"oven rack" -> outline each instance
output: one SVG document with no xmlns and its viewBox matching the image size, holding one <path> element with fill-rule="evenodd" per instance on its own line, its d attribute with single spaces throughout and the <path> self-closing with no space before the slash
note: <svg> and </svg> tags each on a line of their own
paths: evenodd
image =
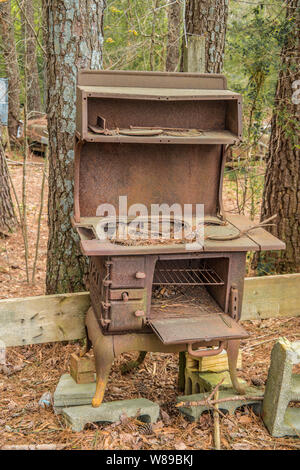
<svg viewBox="0 0 300 470">
<path fill-rule="evenodd" d="M 154 286 L 161 285 L 179 285 L 183 286 L 192 285 L 196 286 L 203 285 L 224 285 L 224 281 L 220 277 L 207 263 L 202 263 L 197 266 L 186 266 L 184 267 L 180 264 L 169 260 L 167 261 L 159 261 L 156 266 L 154 274 L 153 283 Z"/>
</svg>

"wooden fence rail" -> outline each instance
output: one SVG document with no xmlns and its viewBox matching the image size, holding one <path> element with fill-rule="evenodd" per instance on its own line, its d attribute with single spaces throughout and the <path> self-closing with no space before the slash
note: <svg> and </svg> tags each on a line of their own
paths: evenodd
<svg viewBox="0 0 300 470">
<path fill-rule="evenodd" d="M 14 299 L 16 298 L 0 300 L 0 340 L 4 341 L 7 346 L 14 346 L 81 339 L 85 336 L 84 321 L 84 315 L 90 305 L 89 293 L 62 294 L 33 297 Z M 287 317 L 300 316 L 300 273 L 295 274 L 246 278 L 245 283 L 243 308 L 241 320 Z"/>
</svg>

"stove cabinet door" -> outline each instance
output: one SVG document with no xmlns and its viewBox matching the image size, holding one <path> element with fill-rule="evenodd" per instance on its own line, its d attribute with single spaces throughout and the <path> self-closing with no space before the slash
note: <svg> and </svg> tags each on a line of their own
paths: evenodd
<svg viewBox="0 0 300 470">
<path fill-rule="evenodd" d="M 129 300 L 125 302 L 121 301 L 110 301 L 110 321 L 108 329 L 108 332 L 115 333 L 119 332 L 121 333 L 139 330 L 141 330 L 144 328 L 146 319 L 145 308 L 145 299 L 139 300 Z"/>
<path fill-rule="evenodd" d="M 112 257 L 111 262 L 110 272 L 111 288 L 144 288 L 146 280 L 145 261 L 145 256 L 121 256 L 119 257 Z"/>
</svg>

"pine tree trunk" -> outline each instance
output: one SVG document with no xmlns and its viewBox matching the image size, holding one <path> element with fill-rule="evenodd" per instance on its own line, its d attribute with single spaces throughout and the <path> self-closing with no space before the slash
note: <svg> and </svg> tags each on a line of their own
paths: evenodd
<svg viewBox="0 0 300 470">
<path fill-rule="evenodd" d="M 271 134 L 268 155 L 261 215 L 262 220 L 277 214 L 276 224 L 268 229 L 272 234 L 286 242 L 286 250 L 281 252 L 265 252 L 260 255 L 258 261 L 258 268 L 262 267 L 265 271 L 269 272 L 274 270 L 279 273 L 294 272 L 300 272 L 300 148 L 299 144 L 300 126 L 300 94 L 299 90 L 300 78 L 299 58 L 300 54 L 300 0 L 287 0 L 287 17 L 291 29 L 286 38 L 281 54 L 282 62 L 277 84 L 271 128 Z M 298 92 L 294 87 L 298 87 Z"/>
<path fill-rule="evenodd" d="M 228 12 L 228 0 L 186 0 L 185 20 L 186 30 L 186 35 L 183 39 L 181 66 L 182 71 L 187 70 L 191 72 L 212 73 L 220 73 L 223 68 L 225 42 Z"/>
<path fill-rule="evenodd" d="M 7 234 L 13 230 L 17 224 L 17 220 L 14 212 L 13 203 L 10 191 L 8 169 L 4 151 L 1 142 L 0 144 L 0 232 Z"/>
<path fill-rule="evenodd" d="M 19 123 L 20 107 L 20 78 L 18 62 L 15 42 L 13 20 L 11 13 L 11 2 L 9 1 L 0 4 L 0 21 L 2 41 L 2 49 L 5 62 L 7 78 L 8 78 L 8 131 L 10 139 L 14 140 L 16 137 Z"/>
<path fill-rule="evenodd" d="M 32 116 L 29 114 L 35 111 L 41 111 L 41 95 L 39 83 L 39 79 L 37 63 L 36 46 L 36 39 L 33 30 L 35 22 L 34 21 L 34 9 L 33 0 L 27 0 L 24 4 L 24 8 L 25 18 L 23 18 L 24 24 L 24 28 L 26 41 L 25 48 L 26 54 L 25 54 L 28 73 L 27 74 L 27 110 L 30 119 Z"/>
<path fill-rule="evenodd" d="M 179 64 L 180 52 L 180 42 L 181 20 L 181 0 L 176 0 L 168 6 L 168 30 L 167 47 L 166 66 L 166 70 L 171 72 L 176 71 Z"/>
<path fill-rule="evenodd" d="M 103 13 L 105 2 L 97 0 L 54 0 L 50 2 L 44 0 L 45 25 L 49 28 L 45 36 L 47 52 L 47 104 L 49 143 L 49 199 L 48 204 L 49 234 L 47 264 L 46 287 L 47 293 L 80 291 L 84 289 L 83 276 L 87 265 L 86 258 L 81 255 L 78 237 L 71 226 L 70 218 L 73 213 L 73 175 L 75 120 L 76 78 L 78 69 L 88 68 L 93 69 L 100 69 L 102 64 Z"/>
</svg>

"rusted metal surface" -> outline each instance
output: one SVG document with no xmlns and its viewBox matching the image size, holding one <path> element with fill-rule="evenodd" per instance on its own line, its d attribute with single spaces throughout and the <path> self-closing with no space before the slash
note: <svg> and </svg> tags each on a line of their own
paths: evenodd
<svg viewBox="0 0 300 470">
<path fill-rule="evenodd" d="M 153 351 L 170 352 L 189 351 L 193 356 L 214 355 L 226 349 L 228 353 L 230 373 L 235 388 L 241 392 L 236 373 L 237 354 L 240 340 L 249 336 L 238 322 L 241 313 L 246 256 L 248 250 L 257 251 L 266 246 L 282 249 L 283 244 L 260 228 L 258 233 L 245 232 L 246 221 L 229 216 L 227 221 L 223 208 L 222 191 L 225 162 L 225 145 L 237 142 L 242 136 L 241 96 L 226 89 L 226 81 L 223 75 L 149 72 L 82 71 L 78 76 L 75 159 L 74 226 L 80 235 L 82 252 L 90 257 L 89 282 L 92 307 L 87 314 L 86 321 L 89 337 L 93 344 L 96 362 L 97 387 L 92 406 L 99 406 L 102 401 L 111 365 L 115 357 L 125 351 Z M 175 215 L 173 239 L 162 244 L 121 244 L 121 240 L 102 240 L 97 234 L 101 223 L 106 223 L 98 210 L 100 204 L 111 204 L 119 217 L 119 196 L 127 195 L 127 206 L 143 203 L 150 215 L 153 204 L 203 205 L 206 222 L 203 246 L 188 248 L 185 238 L 175 244 Z M 179 297 L 168 298 L 161 303 L 157 302 L 156 289 L 179 289 Z M 152 221 L 147 217 L 140 232 Z M 120 228 L 120 219 L 114 224 Z M 224 240 L 225 231 L 230 239 Z M 178 223 L 182 227 L 182 216 Z"/>
<path fill-rule="evenodd" d="M 144 204 L 150 213 L 151 204 L 167 204 L 171 206 L 175 202 L 181 205 L 199 203 L 204 204 L 205 215 L 214 216 L 218 214 L 219 183 L 222 154 L 220 145 L 186 145 L 167 145 L 129 144 L 118 145 L 105 143 L 84 143 L 80 155 L 80 174 L 78 194 L 81 217 L 92 217 L 96 216 L 98 206 L 103 203 L 112 204 L 118 212 L 120 195 L 126 195 L 128 207 L 136 203 Z"/>
<path fill-rule="evenodd" d="M 191 261 L 186 262 L 173 260 L 174 261 L 159 261 L 156 266 L 153 282 L 153 285 L 224 285 L 224 281 L 219 276 L 205 261 L 201 263 L 191 263 Z"/>
<path fill-rule="evenodd" d="M 96 87 L 100 86 L 111 87 L 119 87 L 121 86 L 139 88 L 147 88 L 156 87 L 164 89 L 174 88 L 177 89 L 186 89 L 223 90 L 227 88 L 227 83 L 224 75 L 216 74 L 180 73 L 151 72 L 127 71 L 104 71 L 82 70 L 78 72 L 77 82 L 78 87 L 89 86 Z"/>
<path fill-rule="evenodd" d="M 186 318 L 175 318 L 150 320 L 150 325 L 155 332 L 157 334 L 164 344 L 168 344 L 185 343 L 185 344 L 203 341 L 215 341 L 246 338 L 250 335 L 236 322 L 228 315 L 224 314 L 225 318 L 224 322 L 221 315 L 223 314 L 211 313 L 207 315 L 200 314 L 196 317 Z"/>
<path fill-rule="evenodd" d="M 220 354 L 224 349 L 226 343 L 222 341 L 217 348 L 205 349 L 196 349 L 198 350 L 193 349 L 192 344 L 193 343 L 188 343 L 188 351 L 189 355 L 196 358 L 203 357 L 214 356 Z"/>
</svg>

